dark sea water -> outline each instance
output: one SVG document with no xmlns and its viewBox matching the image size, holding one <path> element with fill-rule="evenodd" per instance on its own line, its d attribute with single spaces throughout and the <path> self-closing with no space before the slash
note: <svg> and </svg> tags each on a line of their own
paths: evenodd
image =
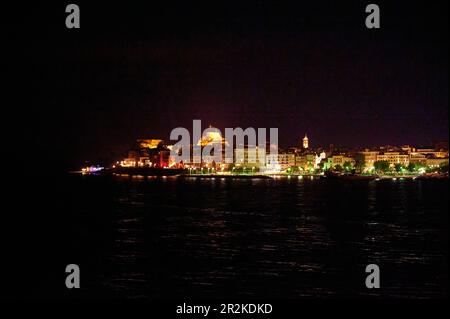
<svg viewBox="0 0 450 319">
<path fill-rule="evenodd" d="M 185 298 L 189 297 L 222 298 L 232 297 L 245 298 L 360 297 L 374 296 L 391 297 L 448 297 L 448 181 L 387 180 L 375 181 L 342 181 L 291 177 L 270 180 L 258 179 L 208 179 L 161 177 L 142 178 L 71 175 L 64 183 L 64 195 L 60 208 L 66 222 L 64 233 L 64 257 L 57 261 L 81 265 L 82 287 L 80 296 L 87 298 L 125 297 L 130 298 Z M 381 288 L 368 290 L 365 285 L 365 266 L 376 263 L 381 269 Z"/>
</svg>

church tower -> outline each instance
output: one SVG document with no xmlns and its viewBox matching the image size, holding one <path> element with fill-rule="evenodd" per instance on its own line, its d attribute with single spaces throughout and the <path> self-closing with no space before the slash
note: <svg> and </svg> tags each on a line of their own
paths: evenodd
<svg viewBox="0 0 450 319">
<path fill-rule="evenodd" d="M 309 146 L 309 140 L 306 134 L 305 133 L 305 137 L 303 139 L 303 148 L 307 149 Z"/>
</svg>

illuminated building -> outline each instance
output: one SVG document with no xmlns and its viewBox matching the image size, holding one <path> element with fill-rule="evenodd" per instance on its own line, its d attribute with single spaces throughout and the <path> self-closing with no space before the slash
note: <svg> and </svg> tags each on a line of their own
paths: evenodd
<svg viewBox="0 0 450 319">
<path fill-rule="evenodd" d="M 169 167 L 170 163 L 170 151 L 164 144 L 163 140 L 159 139 L 137 139 L 136 147 L 128 152 L 128 157 L 117 163 L 117 164 L 123 167 L 147 167 L 164 168 Z"/>
<path fill-rule="evenodd" d="M 374 169 L 374 164 L 377 160 L 377 156 L 379 153 L 379 151 L 374 151 L 366 149 L 363 151 L 361 151 L 356 154 L 356 157 L 359 162 L 363 164 L 364 167 L 363 171 L 370 171 Z"/>
<path fill-rule="evenodd" d="M 343 155 L 334 155 L 328 158 L 324 165 L 324 169 L 326 169 L 335 168 L 339 166 L 342 168 L 346 165 L 343 164 L 349 163 L 353 166 L 354 166 L 356 162 L 355 161 L 353 158 Z"/>
<path fill-rule="evenodd" d="M 197 143 L 197 145 L 202 146 L 210 145 L 220 143 L 218 144 L 228 145 L 228 144 L 219 131 L 209 131 L 205 133 L 204 133 L 201 138 Z"/>
<path fill-rule="evenodd" d="M 426 161 L 426 166 L 430 167 L 431 168 L 438 168 L 442 165 L 447 164 L 448 166 L 449 162 L 449 158 L 427 158 Z"/>
<path fill-rule="evenodd" d="M 219 164 L 221 168 L 225 166 L 225 148 L 229 145 L 225 138 L 221 135 L 220 131 L 206 131 L 202 136 L 197 143 L 197 146 L 200 146 L 202 151 L 205 146 L 209 146 L 214 149 L 216 148 L 221 149 L 220 160 L 216 161 L 217 157 L 213 155 L 209 155 L 203 156 L 200 152 L 200 156 L 192 153 L 192 163 L 198 163 L 193 165 L 198 166 L 204 166 L 209 167 L 208 163 L 211 164 L 214 162 L 214 165 Z"/>
<path fill-rule="evenodd" d="M 278 160 L 280 167 L 280 169 L 284 171 L 285 170 L 290 167 L 295 166 L 295 154 L 291 153 L 280 153 L 282 154 L 278 154 Z"/>
<path fill-rule="evenodd" d="M 127 167 L 133 167 L 137 166 L 137 163 L 136 158 L 125 158 L 124 160 L 120 162 L 120 166 Z"/>
<path fill-rule="evenodd" d="M 256 147 L 247 147 L 243 148 L 236 148 L 234 151 L 234 165 L 249 168 L 265 168 L 266 164 L 266 150 Z"/>
<path fill-rule="evenodd" d="M 306 134 L 305 133 L 305 137 L 303 139 L 303 148 L 307 149 L 309 146 L 309 140 Z"/>
<path fill-rule="evenodd" d="M 137 142 L 139 146 L 139 148 L 155 149 L 163 143 L 163 140 L 157 139 L 138 139 Z"/>
<path fill-rule="evenodd" d="M 333 167 L 336 167 L 337 165 L 344 166 L 345 163 L 350 163 L 353 165 L 355 164 L 355 160 L 353 158 L 343 155 L 335 155 L 331 157 Z"/>
<path fill-rule="evenodd" d="M 278 156 L 278 154 L 272 154 L 268 153 L 267 155 L 266 153 L 266 168 L 267 172 L 277 172 L 281 171 L 281 167 L 279 163 Z"/>
<path fill-rule="evenodd" d="M 377 155 L 377 161 L 385 161 L 389 162 L 390 166 L 394 166 L 396 164 L 400 164 L 404 166 L 408 166 L 410 157 L 408 154 L 406 154 L 398 152 L 385 152 Z"/>
<path fill-rule="evenodd" d="M 295 154 L 293 153 L 280 153 L 276 154 L 266 154 L 266 169 L 267 171 L 278 172 L 287 170 L 290 167 L 295 166 Z"/>
<path fill-rule="evenodd" d="M 322 161 L 323 160 L 326 158 L 326 153 L 322 151 L 319 155 L 316 155 L 315 159 L 315 163 L 314 168 L 317 168 Z"/>
<path fill-rule="evenodd" d="M 305 153 L 307 154 L 296 155 L 295 158 L 295 166 L 299 167 L 302 170 L 310 170 L 315 168 L 316 166 L 316 155 L 312 153 Z"/>
<path fill-rule="evenodd" d="M 426 165 L 427 159 L 426 155 L 425 155 L 421 153 L 411 152 L 410 155 L 410 163 L 417 164 L 421 164 Z"/>
<path fill-rule="evenodd" d="M 413 148 L 412 151 L 413 153 L 426 155 L 427 156 L 431 156 L 437 158 L 445 158 L 449 156 L 449 154 L 448 150 L 440 149 L 441 150 L 436 150 L 432 148 Z"/>
</svg>

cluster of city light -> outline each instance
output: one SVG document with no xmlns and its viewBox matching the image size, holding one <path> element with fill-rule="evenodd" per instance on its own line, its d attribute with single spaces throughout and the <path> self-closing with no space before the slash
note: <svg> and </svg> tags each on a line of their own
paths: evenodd
<svg viewBox="0 0 450 319">
<path fill-rule="evenodd" d="M 232 175 L 252 175 L 256 174 L 275 175 L 280 174 L 289 176 L 314 175 L 322 175 L 331 171 L 338 174 L 355 175 L 384 175 L 412 177 L 428 173 L 434 173 L 445 172 L 445 164 L 448 168 L 448 150 L 444 148 L 415 148 L 410 146 L 392 147 L 380 147 L 376 149 L 354 150 L 336 150 L 332 147 L 328 150 L 311 148 L 310 139 L 305 135 L 299 145 L 283 150 L 278 150 L 277 144 L 247 144 L 233 144 L 221 135 L 220 131 L 212 131 L 211 126 L 206 133 L 191 140 L 194 144 L 187 145 L 191 151 L 196 147 L 200 147 L 200 152 L 191 152 L 190 156 L 181 161 L 177 161 L 173 145 L 169 145 L 158 139 L 144 139 L 138 140 L 139 150 L 135 149 L 130 151 L 128 157 L 115 163 L 112 168 L 132 168 L 183 169 L 191 174 Z M 220 156 L 216 157 L 216 149 L 210 146 L 222 146 L 218 152 Z M 227 154 L 227 146 L 232 150 Z"/>
<path fill-rule="evenodd" d="M 85 167 L 81 170 L 83 174 L 90 174 L 99 172 L 105 169 L 103 168 L 105 167 L 97 166 L 87 166 L 89 167 Z"/>
</svg>

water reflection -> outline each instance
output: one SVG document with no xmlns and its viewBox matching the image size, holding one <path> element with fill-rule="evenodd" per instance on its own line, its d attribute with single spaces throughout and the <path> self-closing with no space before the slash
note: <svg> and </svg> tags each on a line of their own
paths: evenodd
<svg viewBox="0 0 450 319">
<path fill-rule="evenodd" d="M 448 293 L 448 243 L 448 181 L 394 181 L 347 182 L 305 178 L 238 180 L 225 179 L 167 178 L 120 178 L 101 181 L 83 180 L 83 183 L 107 183 L 113 185 L 108 197 L 111 202 L 112 240 L 105 243 L 107 271 L 101 279 L 94 279 L 90 286 L 102 288 L 126 297 L 183 297 L 187 296 L 208 297 L 233 297 L 237 296 L 262 297 L 359 296 L 378 294 L 385 296 L 437 296 Z M 383 271 L 383 288 L 376 292 L 366 290 L 364 284 L 364 268 L 369 263 L 379 264 Z M 100 206 L 91 205 L 93 219 Z M 92 240 L 103 235 L 91 233 Z"/>
</svg>

